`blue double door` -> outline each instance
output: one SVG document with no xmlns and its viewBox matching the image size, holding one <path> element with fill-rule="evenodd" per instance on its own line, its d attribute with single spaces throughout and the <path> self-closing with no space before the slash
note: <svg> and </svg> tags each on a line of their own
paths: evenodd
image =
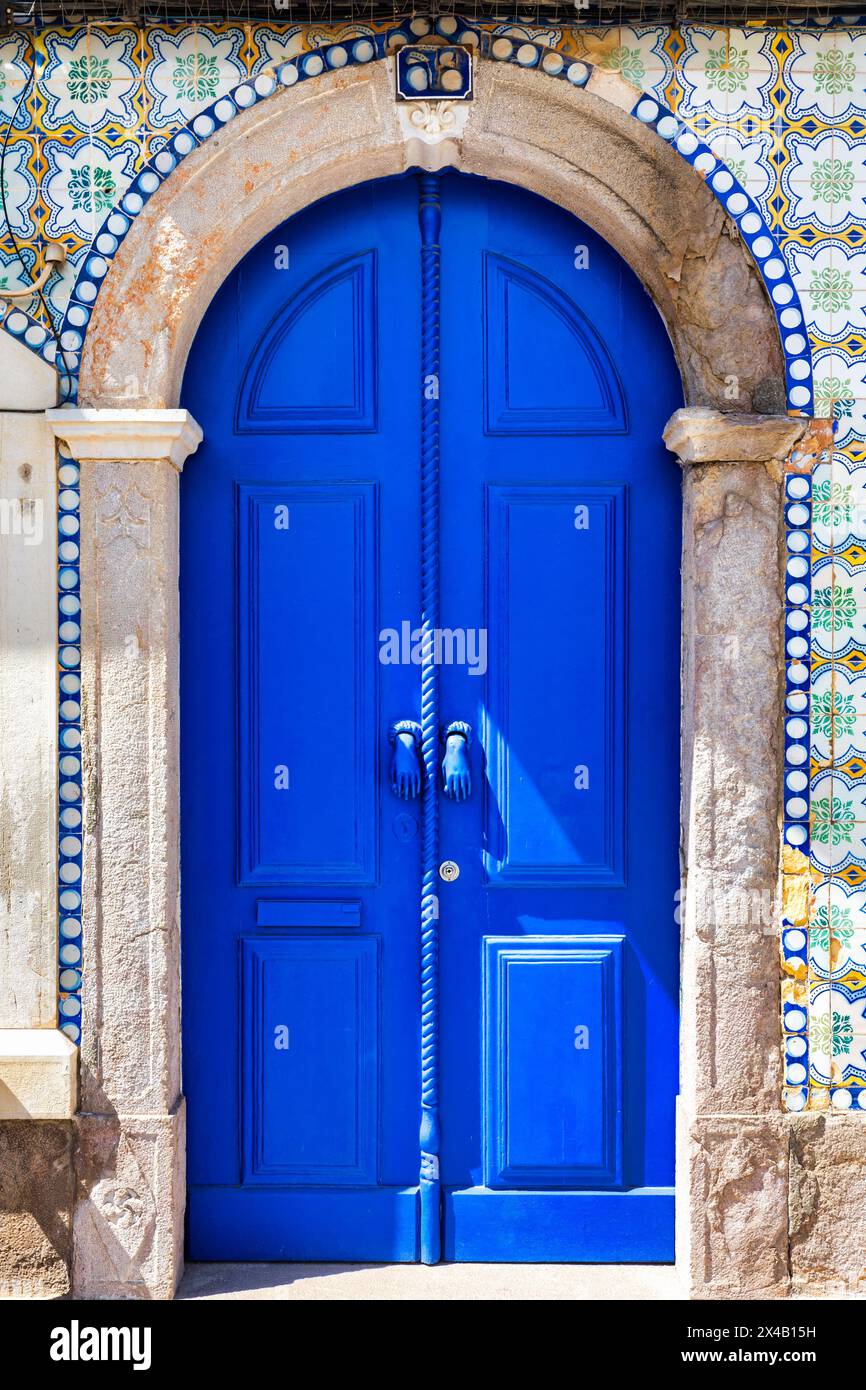
<svg viewBox="0 0 866 1390">
<path fill-rule="evenodd" d="M 250 252 L 216 294 L 191 350 L 182 396 L 207 436 L 182 476 L 181 645 L 184 1086 L 188 1101 L 188 1253 L 192 1259 L 411 1260 L 419 1259 L 420 903 L 424 826 L 421 800 L 394 794 L 394 752 L 411 764 L 421 700 L 420 632 L 423 567 L 439 563 L 437 657 L 440 727 L 461 726 L 454 746 L 472 785 L 465 800 L 448 797 L 438 765 L 438 970 L 434 981 L 443 1257 L 471 1261 L 672 1260 L 677 1023 L 679 479 L 659 437 L 681 394 L 672 350 L 653 305 L 628 268 L 597 235 L 563 211 L 515 188 L 448 173 L 436 180 L 441 213 L 440 283 L 422 294 L 417 176 L 357 187 L 297 215 Z M 421 418 L 439 406 L 439 519 L 421 494 Z M 421 370 L 422 331 L 439 332 L 438 370 Z"/>
</svg>

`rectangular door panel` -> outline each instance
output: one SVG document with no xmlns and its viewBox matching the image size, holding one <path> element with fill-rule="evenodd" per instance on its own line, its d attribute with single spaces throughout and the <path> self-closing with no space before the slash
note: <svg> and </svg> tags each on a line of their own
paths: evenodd
<svg viewBox="0 0 866 1390">
<path fill-rule="evenodd" d="M 486 793 L 487 873 L 492 884 L 546 883 L 612 886 L 623 882 L 625 817 L 624 742 L 625 488 L 577 483 L 570 485 L 489 486 L 486 490 L 488 535 L 487 630 L 489 637 L 489 702 L 485 740 L 489 767 Z M 564 766 L 562 744 L 570 750 Z"/>
<path fill-rule="evenodd" d="M 418 1188 L 361 1188 L 357 1190 L 333 1188 L 232 1188 L 192 1185 L 188 1193 L 187 1216 L 189 1257 L 198 1260 L 412 1262 L 418 1259 L 417 1220 Z"/>
<path fill-rule="evenodd" d="M 247 939 L 242 942 L 243 1054 L 245 1133 L 244 1181 L 286 1184 L 374 1184 L 377 1180 L 379 981 L 379 939 L 372 936 L 293 938 Z"/>
<path fill-rule="evenodd" d="M 376 799 L 371 795 L 376 773 L 376 596 L 375 592 L 376 486 L 370 483 L 239 485 L 240 845 L 242 883 L 371 883 L 376 873 Z"/>
<path fill-rule="evenodd" d="M 622 1018 L 621 937 L 526 936 L 518 938 L 486 938 L 484 945 L 484 1168 L 487 1187 L 528 1188 L 614 1186 L 621 1182 L 622 1150 Z"/>
<path fill-rule="evenodd" d="M 457 1261 L 512 1262 L 664 1263 L 674 1261 L 674 1188 L 634 1188 L 624 1192 L 596 1191 L 492 1191 L 486 1188 L 469 1188 L 444 1194 L 444 1259 Z"/>
</svg>

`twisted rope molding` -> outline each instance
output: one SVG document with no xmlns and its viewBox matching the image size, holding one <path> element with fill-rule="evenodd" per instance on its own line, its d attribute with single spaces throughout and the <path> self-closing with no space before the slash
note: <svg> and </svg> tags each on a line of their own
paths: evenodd
<svg viewBox="0 0 866 1390">
<path fill-rule="evenodd" d="M 419 174 L 419 223 L 421 235 L 421 415 L 420 446 L 421 482 L 421 731 L 423 763 L 420 952 L 421 1010 L 420 1238 L 421 1261 L 432 1265 L 440 1260 L 439 999 L 439 907 L 437 889 L 439 849 L 439 680 L 435 649 L 435 633 L 439 626 L 440 409 L 439 404 L 440 342 L 440 244 L 441 208 L 438 175 Z"/>
</svg>

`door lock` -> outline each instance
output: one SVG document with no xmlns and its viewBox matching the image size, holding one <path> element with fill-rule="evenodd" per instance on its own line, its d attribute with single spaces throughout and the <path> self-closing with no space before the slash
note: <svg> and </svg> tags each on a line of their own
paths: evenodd
<svg viewBox="0 0 866 1390">
<path fill-rule="evenodd" d="M 439 876 L 445 882 L 453 882 L 459 877 L 460 869 L 457 863 L 451 860 L 444 860 L 439 867 Z"/>
</svg>

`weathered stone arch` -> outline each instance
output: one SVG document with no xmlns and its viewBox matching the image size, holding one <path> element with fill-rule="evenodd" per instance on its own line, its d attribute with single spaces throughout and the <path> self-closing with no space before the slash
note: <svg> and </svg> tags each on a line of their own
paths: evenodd
<svg viewBox="0 0 866 1390">
<path fill-rule="evenodd" d="M 452 166 L 470 173 L 516 183 L 576 213 L 611 243 L 639 275 L 666 322 L 679 361 L 687 403 L 731 409 L 730 377 L 737 377 L 736 409 L 784 409 L 784 365 L 773 306 L 737 228 L 699 174 L 671 145 L 628 113 L 638 94 L 616 75 L 595 71 L 584 89 L 553 81 L 543 72 L 490 61 L 478 62 L 474 101 L 454 111 L 454 123 L 436 143 L 393 101 L 392 59 L 327 73 L 297 88 L 284 88 L 238 115 L 185 158 L 140 211 L 107 273 L 94 306 L 83 348 L 79 400 L 84 406 L 175 407 L 186 357 L 202 315 L 222 279 L 257 241 L 297 210 L 352 184 L 402 172 L 413 165 Z"/>
</svg>

